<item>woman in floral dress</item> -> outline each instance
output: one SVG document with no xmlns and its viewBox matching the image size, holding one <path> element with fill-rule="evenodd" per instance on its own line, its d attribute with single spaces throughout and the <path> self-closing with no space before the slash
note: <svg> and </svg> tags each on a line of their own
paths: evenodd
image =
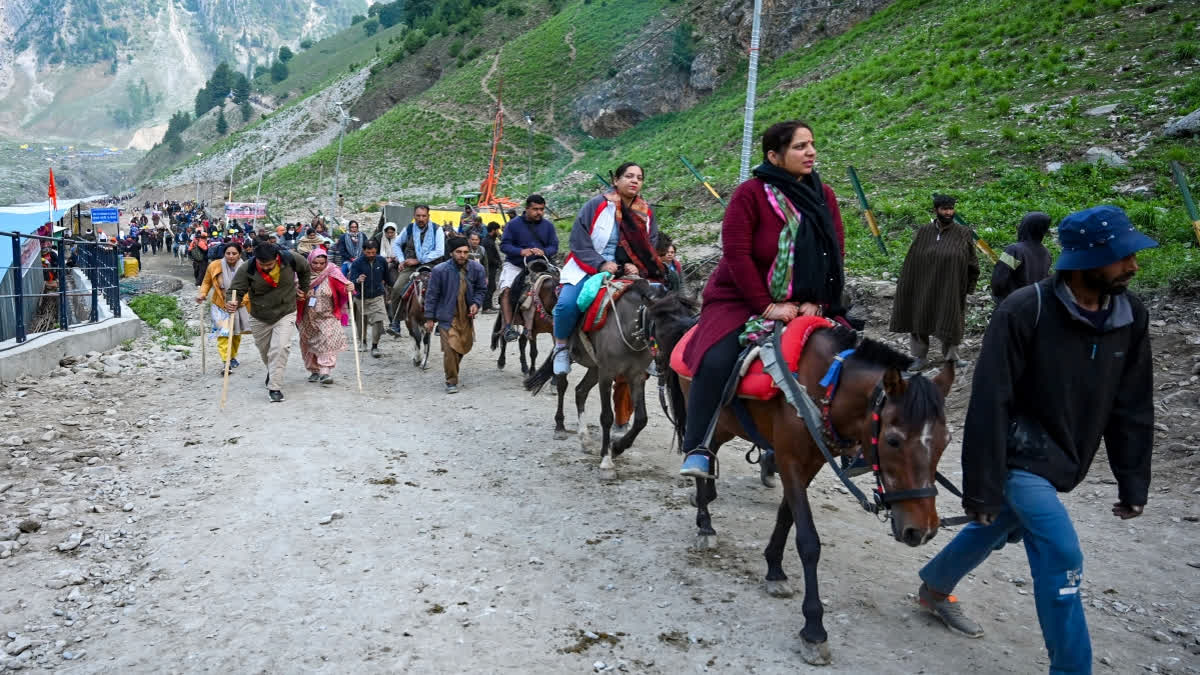
<svg viewBox="0 0 1200 675">
<path fill-rule="evenodd" d="M 336 365 L 338 353 L 349 348 L 344 328 L 350 322 L 347 310 L 350 295 L 353 291 L 353 285 L 343 275 L 336 265 L 329 265 L 327 250 L 315 247 L 307 256 L 313 276 L 309 297 L 299 309 L 300 347 L 306 369 L 311 373 L 308 382 L 328 385 L 333 383 L 331 372 Z"/>
</svg>

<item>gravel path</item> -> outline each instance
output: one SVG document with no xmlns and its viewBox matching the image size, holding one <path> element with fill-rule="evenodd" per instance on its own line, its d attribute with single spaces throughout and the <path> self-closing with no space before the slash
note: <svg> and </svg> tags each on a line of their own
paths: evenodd
<svg viewBox="0 0 1200 675">
<path fill-rule="evenodd" d="M 261 364 L 248 337 L 224 413 L 217 409 L 221 383 L 211 351 L 209 373 L 201 373 L 198 352 L 181 361 L 141 339 L 112 378 L 82 372 L 0 386 L 0 567 L 0 667 L 71 672 L 262 672 L 579 673 L 605 669 L 644 673 L 715 672 L 788 673 L 808 669 L 792 650 L 802 621 L 799 596 L 783 601 L 764 595 L 762 555 L 779 492 L 759 486 L 755 468 L 735 459 L 742 446 L 730 447 L 713 516 L 722 541 L 717 551 L 691 552 L 694 516 L 661 413 L 653 403 L 651 426 L 618 464 L 618 481 L 598 482 L 596 457 L 581 454 L 576 440 L 552 441 L 553 398 L 524 394 L 516 371 L 496 371 L 493 356 L 481 342 L 464 361 L 462 393 L 444 396 L 436 349 L 429 372 L 408 363 L 408 343 L 386 339 L 383 359 L 363 358 L 364 395 L 355 391 L 352 354 L 342 355 L 331 388 L 307 384 L 294 346 L 282 405 L 267 403 Z M 947 532 L 917 550 L 892 541 L 886 527 L 856 507 L 824 471 L 811 492 L 823 544 L 821 593 L 834 657 L 829 673 L 1034 673 L 1046 669 L 1023 549 L 1001 550 L 958 590 L 961 600 L 989 634 L 979 641 L 952 636 L 915 609 L 916 570 L 950 538 Z M 1157 480 L 1145 517 L 1122 523 L 1108 513 L 1117 490 L 1101 460 L 1088 481 L 1064 498 L 1079 528 L 1087 563 L 1084 590 L 1099 672 L 1200 673 L 1200 561 L 1196 464 L 1182 463 Z M 961 381 L 950 399 L 951 414 L 960 418 L 968 392 Z M 958 481 L 958 449 L 952 446 L 941 468 Z M 161 255 L 146 264 L 149 271 L 174 270 Z M 784 567 L 799 577 L 800 563 L 790 550 Z M 22 523 L 39 529 L 7 538 Z"/>
</svg>

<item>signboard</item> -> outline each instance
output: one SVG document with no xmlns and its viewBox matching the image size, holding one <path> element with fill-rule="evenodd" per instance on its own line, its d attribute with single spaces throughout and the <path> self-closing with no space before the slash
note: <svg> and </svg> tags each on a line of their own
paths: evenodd
<svg viewBox="0 0 1200 675">
<path fill-rule="evenodd" d="M 227 202 L 225 205 L 225 214 L 227 219 L 257 219 L 266 217 L 266 202 L 251 203 Z"/>
<path fill-rule="evenodd" d="M 94 208 L 90 210 L 92 224 L 101 223 L 119 223 L 119 210 L 116 208 Z"/>
</svg>

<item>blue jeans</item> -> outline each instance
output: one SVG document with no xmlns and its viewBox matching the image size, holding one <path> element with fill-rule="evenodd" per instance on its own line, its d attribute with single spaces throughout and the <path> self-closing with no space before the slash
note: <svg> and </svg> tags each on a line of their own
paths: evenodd
<svg viewBox="0 0 1200 675">
<path fill-rule="evenodd" d="M 1033 579 L 1036 609 L 1050 659 L 1050 675 L 1087 674 L 1092 673 L 1092 650 L 1083 607 L 1078 593 L 1082 577 L 1083 556 L 1074 527 L 1053 486 L 1044 478 L 1022 470 L 1012 469 L 1008 474 L 1004 489 L 1007 508 L 998 514 L 991 525 L 969 524 L 933 559 L 920 572 L 920 577 L 931 589 L 943 593 L 951 593 L 959 581 L 987 558 L 993 550 L 998 550 L 1008 543 L 1023 539 Z"/>
<path fill-rule="evenodd" d="M 554 324 L 553 333 L 556 340 L 568 340 L 573 332 L 581 314 L 577 306 L 577 300 L 583 285 L 583 280 L 576 284 L 565 284 L 561 287 L 558 299 L 553 310 L 553 320 Z"/>
</svg>

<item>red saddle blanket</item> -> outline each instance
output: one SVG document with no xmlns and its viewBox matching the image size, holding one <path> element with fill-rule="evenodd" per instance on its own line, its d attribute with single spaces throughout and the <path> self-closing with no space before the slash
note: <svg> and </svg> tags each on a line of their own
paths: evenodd
<svg viewBox="0 0 1200 675">
<path fill-rule="evenodd" d="M 782 337 L 783 355 L 788 367 L 792 372 L 796 371 L 807 340 L 818 330 L 831 327 L 830 319 L 820 317 L 800 317 L 787 324 Z M 768 400 L 780 393 L 770 375 L 765 372 L 761 360 L 756 358 L 740 381 L 737 390 L 739 397 Z M 683 360 L 683 354 L 696 329 L 694 326 L 684 336 L 675 347 L 671 355 L 670 366 L 681 377 L 692 378 L 694 374 L 688 369 Z"/>
<path fill-rule="evenodd" d="M 633 285 L 634 281 L 627 279 L 611 279 L 601 286 L 584 317 L 582 324 L 582 330 L 586 333 L 597 331 L 604 326 L 613 306 L 623 293 Z"/>
</svg>

